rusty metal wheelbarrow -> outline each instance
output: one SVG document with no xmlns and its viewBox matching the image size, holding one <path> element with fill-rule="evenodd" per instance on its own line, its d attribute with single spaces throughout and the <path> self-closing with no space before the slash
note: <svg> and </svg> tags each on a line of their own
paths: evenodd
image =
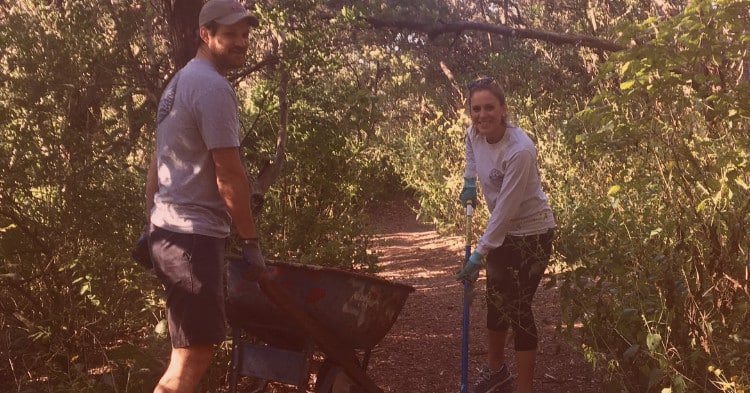
<svg viewBox="0 0 750 393">
<path fill-rule="evenodd" d="M 413 287 L 368 275 L 319 266 L 267 261 L 267 272 L 258 283 L 242 278 L 243 260 L 230 257 L 228 269 L 227 315 L 233 331 L 232 366 L 230 380 L 230 392 L 236 392 L 239 375 L 253 376 L 263 381 L 257 393 L 263 390 L 270 380 L 298 386 L 298 392 L 305 392 L 311 373 L 311 366 L 314 350 L 319 349 L 325 354 L 326 362 L 318 373 L 315 393 L 329 393 L 339 372 L 343 371 L 360 388 L 367 392 L 382 392 L 365 373 L 372 348 L 386 335 L 397 318 L 409 294 L 414 291 Z M 260 340 L 262 344 L 242 340 L 242 331 Z M 361 362 L 355 353 L 356 349 L 363 353 Z"/>
</svg>

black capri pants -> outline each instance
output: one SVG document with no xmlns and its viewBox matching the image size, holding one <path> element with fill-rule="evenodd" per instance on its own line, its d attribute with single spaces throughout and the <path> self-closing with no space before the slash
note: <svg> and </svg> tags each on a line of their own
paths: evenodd
<svg viewBox="0 0 750 393">
<path fill-rule="evenodd" d="M 487 329 L 494 331 L 506 331 L 512 327 L 514 331 L 514 348 L 518 351 L 537 350 L 538 337 L 532 307 L 532 301 L 539 284 L 549 263 L 555 230 L 551 229 L 544 234 L 527 236 L 507 236 L 502 246 L 489 252 L 487 259 Z"/>
</svg>

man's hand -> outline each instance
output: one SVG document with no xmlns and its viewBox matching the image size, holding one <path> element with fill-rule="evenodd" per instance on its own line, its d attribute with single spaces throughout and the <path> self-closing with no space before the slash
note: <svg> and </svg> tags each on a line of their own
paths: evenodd
<svg viewBox="0 0 750 393">
<path fill-rule="evenodd" d="M 482 260 L 484 256 L 478 252 L 474 252 L 470 257 L 463 269 L 458 272 L 455 277 L 457 281 L 460 281 L 474 283 L 478 278 L 479 272 L 482 267 Z"/>
<path fill-rule="evenodd" d="M 475 209 L 477 206 L 477 191 L 476 178 L 472 177 L 473 178 L 464 178 L 464 185 L 462 190 L 460 194 L 460 200 L 462 205 L 465 207 L 469 201 Z"/>
<path fill-rule="evenodd" d="M 241 245 L 242 257 L 245 264 L 243 268 L 242 276 L 252 281 L 259 281 L 262 275 L 266 270 L 266 266 L 260 248 L 259 241 L 256 237 L 251 239 L 240 239 Z"/>
</svg>

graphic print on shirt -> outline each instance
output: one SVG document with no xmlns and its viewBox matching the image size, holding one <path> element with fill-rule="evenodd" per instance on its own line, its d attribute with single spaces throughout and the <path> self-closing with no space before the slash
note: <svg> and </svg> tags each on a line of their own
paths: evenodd
<svg viewBox="0 0 750 393">
<path fill-rule="evenodd" d="M 502 187 L 504 179 L 504 176 L 498 169 L 494 168 L 490 171 L 489 177 L 491 181 L 491 182 L 497 186 L 498 191 L 500 191 Z"/>
<path fill-rule="evenodd" d="M 157 125 L 161 123 L 167 116 L 171 111 L 175 101 L 177 83 L 179 79 L 179 74 L 177 74 L 167 87 L 164 92 L 162 98 L 159 103 L 157 114 Z"/>
</svg>

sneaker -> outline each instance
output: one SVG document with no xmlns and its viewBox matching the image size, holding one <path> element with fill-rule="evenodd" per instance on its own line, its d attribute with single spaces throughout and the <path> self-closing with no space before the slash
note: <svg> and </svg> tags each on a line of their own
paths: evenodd
<svg viewBox="0 0 750 393">
<path fill-rule="evenodd" d="M 503 387 L 510 387 L 512 377 L 509 372 L 506 364 L 504 364 L 499 370 L 495 371 L 490 370 L 488 366 L 484 366 L 480 369 L 478 378 L 474 388 L 474 393 L 492 393 Z"/>
</svg>

